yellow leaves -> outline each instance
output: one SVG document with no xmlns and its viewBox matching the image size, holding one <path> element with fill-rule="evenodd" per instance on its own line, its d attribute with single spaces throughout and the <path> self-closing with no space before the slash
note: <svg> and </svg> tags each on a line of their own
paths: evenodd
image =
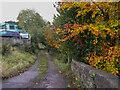
<svg viewBox="0 0 120 90">
<path fill-rule="evenodd" d="M 113 47 L 116 49 L 119 49 L 119 47 L 117 46 Z"/>
<path fill-rule="evenodd" d="M 62 46 L 60 44 L 56 44 L 55 47 L 55 48 L 59 48 L 58 49 Z"/>
<path fill-rule="evenodd" d="M 114 47 L 110 47 L 110 50 L 114 49 L 112 48 Z"/>
<path fill-rule="evenodd" d="M 76 76 L 75 80 L 76 78 L 76 82 L 78 80 Z"/>
<path fill-rule="evenodd" d="M 62 73 L 60 70 L 59 73 Z"/>
<path fill-rule="evenodd" d="M 93 59 L 91 56 L 89 60 L 92 61 Z"/>
<path fill-rule="evenodd" d="M 82 11 L 78 11 L 78 14 L 75 16 L 77 17 L 81 15 L 82 13 Z"/>
<path fill-rule="evenodd" d="M 61 9 L 64 11 L 67 7 L 67 11 L 68 11 L 72 8 L 75 7 L 79 7 L 80 5 L 79 4 L 81 3 L 77 2 L 71 2 L 67 1 L 69 2 L 65 3 L 61 6 Z"/>
<path fill-rule="evenodd" d="M 109 20 L 109 23 L 111 23 L 111 27 L 115 27 L 118 26 L 118 25 L 120 21 L 120 20 Z"/>
<path fill-rule="evenodd" d="M 107 55 L 104 55 L 104 57 L 102 56 L 98 56 L 97 57 L 96 52 L 91 53 L 91 55 L 89 59 L 88 57 L 85 59 L 89 60 L 89 63 L 90 65 L 95 67 L 99 69 L 101 67 L 103 67 L 103 70 L 106 71 L 110 72 L 115 75 L 119 74 L 118 70 L 119 69 L 114 67 L 115 64 L 113 63 L 117 61 L 118 63 L 118 59 L 115 60 L 115 56 L 113 55 L 114 51 L 113 53 L 115 47 L 110 47 L 110 49 L 108 51 Z M 111 55 L 112 55 L 112 56 L 111 57 Z M 108 59 L 109 59 L 109 60 L 108 61 Z M 106 63 L 103 63 L 104 62 Z M 100 64 L 101 63 L 103 64 Z"/>
<path fill-rule="evenodd" d="M 74 30 L 69 31 L 72 33 L 73 33 Z"/>
<path fill-rule="evenodd" d="M 107 43 L 110 45 L 110 42 Z"/>
<path fill-rule="evenodd" d="M 84 33 L 84 30 L 81 30 L 81 33 Z"/>
<path fill-rule="evenodd" d="M 57 34 L 62 30 L 60 28 L 57 28 L 56 34 Z"/>
<path fill-rule="evenodd" d="M 86 57 L 87 60 L 89 60 L 89 57 Z"/>
<path fill-rule="evenodd" d="M 60 33 L 58 32 L 60 31 L 56 31 L 56 34 Z"/>
<path fill-rule="evenodd" d="M 60 31 L 62 29 L 58 28 L 57 27 L 57 31 Z"/>
<path fill-rule="evenodd" d="M 59 41 L 65 41 L 65 39 L 59 39 Z"/>
<path fill-rule="evenodd" d="M 118 29 L 114 31 L 117 33 L 118 31 Z"/>
<path fill-rule="evenodd" d="M 92 41 L 94 41 L 93 45 L 94 44 L 95 44 L 99 41 L 96 39 Z"/>
<path fill-rule="evenodd" d="M 86 57 L 86 58 L 90 64 L 90 65 L 94 66 L 98 68 L 101 68 L 103 65 L 103 69 L 106 65 L 102 63 L 117 61 L 118 61 L 117 57 L 120 56 L 120 54 L 118 52 L 120 49 L 118 51 L 118 47 L 111 47 L 113 42 L 110 43 L 110 38 L 111 39 L 114 39 L 115 36 L 118 37 L 118 34 L 116 34 L 120 31 L 118 29 L 116 30 L 117 25 L 118 27 L 118 20 L 115 20 L 111 18 L 112 16 L 110 10 L 114 10 L 113 9 L 110 4 L 110 7 L 108 3 L 93 3 L 89 4 L 88 2 L 69 2 L 61 5 L 61 9 L 63 10 L 67 10 L 64 12 L 68 12 L 70 9 L 72 12 L 71 8 L 74 8 L 76 11 L 77 13 L 75 17 L 72 18 L 76 18 L 76 21 L 79 22 L 79 18 L 77 17 L 81 16 L 80 20 L 81 18 L 82 20 L 81 25 L 77 24 L 79 23 L 73 23 L 75 24 L 70 25 L 66 24 L 65 27 L 64 26 L 62 27 L 57 29 L 56 32 L 57 35 L 60 36 L 61 39 L 56 39 L 60 41 L 60 43 L 64 42 L 69 39 L 69 40 L 73 42 L 70 42 L 78 45 L 76 46 L 80 46 L 81 45 L 81 41 L 80 43 L 79 39 L 84 39 L 81 37 L 90 37 L 90 38 L 94 37 L 95 39 L 94 41 L 92 38 L 94 46 L 96 47 L 95 50 L 97 52 L 90 53 L 92 54 L 88 56 L 90 57 Z M 90 23 L 86 23 L 90 21 L 88 20 L 90 19 L 86 20 L 87 16 L 86 15 L 88 12 L 88 16 L 90 11 L 92 11 L 90 18 L 96 18 L 94 19 L 96 20 L 91 19 L 92 21 L 93 22 L 95 21 L 95 23 Z M 109 15 L 109 19 L 106 23 L 104 20 L 105 20 L 104 14 L 103 16 L 101 9 L 100 11 L 99 6 L 107 15 L 107 12 L 110 16 Z M 54 42 L 51 39 L 50 42 L 52 44 L 54 43 L 56 48 L 60 48 L 59 44 Z M 91 42 L 88 40 L 86 41 L 84 40 L 86 44 L 86 42 Z M 99 49 L 99 51 L 97 47 L 101 47 Z M 108 64 L 108 65 L 112 65 L 110 64 L 112 63 Z M 65 28 L 63 29 L 65 30 L 61 29 L 62 28 Z M 76 7 L 78 9 L 75 9 Z M 105 39 L 109 38 L 108 39 L 108 40 Z M 49 39 L 47 40 L 48 42 L 49 40 Z M 102 46 L 102 47 L 99 46 L 103 45 Z M 112 71 L 114 70 L 112 69 L 111 69 Z M 118 17 L 113 17 L 116 18 Z M 53 38 L 54 40 L 54 35 Z M 108 37 L 110 36 L 111 38 Z M 103 44 L 104 41 L 104 46 Z M 86 16 L 85 18 L 84 17 L 85 16 Z M 84 18 L 85 20 L 84 22 Z M 73 21 L 75 22 L 75 20 Z M 77 44 L 76 42 L 77 40 Z M 107 70 L 106 68 L 105 70 Z M 96 15 L 97 14 L 99 15 Z M 64 36 L 65 35 L 67 36 Z M 114 40 L 111 40 L 112 41 Z M 115 70 L 114 71 L 115 73 Z M 88 17 L 89 18 L 89 16 Z"/>
<path fill-rule="evenodd" d="M 68 12 L 73 6 L 72 5 L 68 7 L 67 10 Z"/>
<path fill-rule="evenodd" d="M 113 33 L 108 34 L 111 36 L 112 34 Z"/>
<path fill-rule="evenodd" d="M 84 25 L 83 28 L 84 30 L 88 28 L 87 25 Z"/>
<path fill-rule="evenodd" d="M 111 31 L 110 28 L 107 28 L 104 30 Z"/>
<path fill-rule="evenodd" d="M 92 15 L 92 18 L 94 18 L 97 13 L 97 11 L 94 11 Z"/>
<path fill-rule="evenodd" d="M 70 84 L 68 84 L 67 87 L 70 87 Z"/>
<path fill-rule="evenodd" d="M 64 12 L 64 9 L 69 7 L 70 4 L 68 3 L 64 3 L 61 7 L 61 8 Z"/>
<path fill-rule="evenodd" d="M 102 33 L 101 36 L 102 38 L 106 38 L 106 34 L 104 33 Z"/>
<path fill-rule="evenodd" d="M 71 30 L 69 29 L 66 30 L 69 32 L 71 32 Z"/>
<path fill-rule="evenodd" d="M 117 70 L 116 73 L 119 73 Z"/>
</svg>

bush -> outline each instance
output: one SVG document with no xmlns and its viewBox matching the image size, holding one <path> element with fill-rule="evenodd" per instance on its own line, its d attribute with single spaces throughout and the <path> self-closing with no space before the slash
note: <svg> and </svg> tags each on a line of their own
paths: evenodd
<svg viewBox="0 0 120 90">
<path fill-rule="evenodd" d="M 57 48 L 60 52 L 64 54 L 62 57 L 64 57 L 64 55 L 68 55 L 72 56 L 73 59 L 87 63 L 96 68 L 101 69 L 107 72 L 109 72 L 115 75 L 120 75 L 119 71 L 120 57 L 120 50 L 119 43 L 120 45 L 120 40 L 119 33 L 120 35 L 119 29 L 118 29 L 120 25 L 117 23 L 120 21 L 118 17 L 118 3 L 116 2 L 111 2 L 113 3 L 108 2 L 108 3 L 95 2 L 91 4 L 90 2 L 69 2 L 65 3 L 63 2 L 56 5 L 60 8 L 56 8 L 60 14 L 60 16 L 56 17 L 53 23 L 53 27 L 51 28 L 46 28 L 45 35 L 47 43 L 53 47 Z M 71 13 L 73 14 L 68 14 Z"/>
<path fill-rule="evenodd" d="M 17 44 L 13 46 L 16 47 L 20 50 L 24 52 L 24 51 L 27 52 L 32 53 L 32 50 L 31 45 L 26 45 L 17 43 Z"/>
<path fill-rule="evenodd" d="M 36 54 L 37 54 L 39 50 L 38 43 L 34 42 L 32 42 L 32 52 Z"/>
<path fill-rule="evenodd" d="M 10 47 L 13 47 L 9 44 L 2 44 L 2 48 L 1 46 L 2 50 L 1 48 L 2 52 L 2 55 L 9 55 L 11 52 L 12 48 Z"/>
</svg>

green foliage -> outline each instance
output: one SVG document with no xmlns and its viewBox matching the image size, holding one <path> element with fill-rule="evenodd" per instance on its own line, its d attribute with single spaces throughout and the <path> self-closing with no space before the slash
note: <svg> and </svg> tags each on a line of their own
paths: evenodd
<svg viewBox="0 0 120 90">
<path fill-rule="evenodd" d="M 36 10 L 27 9 L 25 10 L 21 10 L 21 11 L 18 16 L 17 19 L 19 20 L 18 24 L 21 28 L 24 27 L 26 31 L 27 30 L 30 34 L 31 36 L 32 48 L 33 52 L 36 52 L 36 49 L 38 49 L 38 43 L 43 42 L 45 43 L 44 34 L 43 35 L 44 29 L 44 28 L 46 24 L 45 20 L 43 20 L 43 18 L 39 15 L 40 14 L 34 11 Z"/>
<path fill-rule="evenodd" d="M 22 28 L 24 27 L 26 30 L 29 30 L 31 26 L 32 27 L 33 25 L 38 27 L 43 27 L 45 25 L 45 22 L 42 17 L 39 15 L 39 13 L 35 12 L 35 10 L 27 9 L 26 10 L 21 10 L 21 12 L 19 14 L 17 18 L 19 21 L 18 25 Z M 32 25 L 32 26 L 31 25 Z"/>
<path fill-rule="evenodd" d="M 69 87 L 73 86 L 79 89 L 80 87 L 80 82 L 77 80 L 76 79 L 75 75 L 73 75 L 73 73 L 71 71 L 71 65 L 67 63 L 67 64 L 63 62 L 61 62 L 63 61 L 58 59 L 58 58 L 59 57 L 55 55 L 54 54 L 53 59 L 55 62 L 55 63 L 58 67 L 60 71 L 58 72 L 61 73 L 65 74 L 68 79 L 69 79 L 70 83 L 70 85 L 68 85 Z"/>
<path fill-rule="evenodd" d="M 11 53 L 11 49 L 12 49 L 10 44 L 2 44 L 2 48 L 1 46 L 2 51 L 2 55 L 9 55 Z"/>
<path fill-rule="evenodd" d="M 95 75 L 93 74 L 94 75 L 90 75 L 92 82 L 93 85 L 95 85 Z"/>
<path fill-rule="evenodd" d="M 64 63 L 67 63 L 68 59 L 68 56 L 64 53 L 59 53 L 58 56 L 58 60 L 60 60 Z"/>
<path fill-rule="evenodd" d="M 31 45 L 27 45 L 16 43 L 18 44 L 15 44 L 13 48 L 16 47 L 23 52 L 27 52 L 32 53 L 32 50 Z"/>
<path fill-rule="evenodd" d="M 36 42 L 32 42 L 32 52 L 36 54 L 38 53 L 38 43 Z"/>
<path fill-rule="evenodd" d="M 70 65 L 68 64 L 64 64 L 66 63 L 61 62 L 61 60 L 54 59 L 55 62 L 58 66 L 63 72 L 68 72 L 70 68 Z"/>
</svg>

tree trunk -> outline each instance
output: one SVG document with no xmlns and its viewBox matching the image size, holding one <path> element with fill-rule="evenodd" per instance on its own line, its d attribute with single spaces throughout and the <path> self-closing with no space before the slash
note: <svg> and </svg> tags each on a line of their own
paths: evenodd
<svg viewBox="0 0 120 90">
<path fill-rule="evenodd" d="M 70 60 L 69 55 L 68 53 L 68 64 L 70 64 Z"/>
</svg>

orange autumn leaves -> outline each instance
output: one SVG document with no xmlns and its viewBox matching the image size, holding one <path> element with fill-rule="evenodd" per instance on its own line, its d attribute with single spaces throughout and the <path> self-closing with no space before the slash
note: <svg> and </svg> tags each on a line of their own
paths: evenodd
<svg viewBox="0 0 120 90">
<path fill-rule="evenodd" d="M 105 52 L 101 54 L 103 55 L 100 56 L 95 53 L 97 52 L 89 53 L 89 57 L 87 57 L 85 58 L 89 61 L 90 65 L 100 69 L 104 69 L 102 70 L 107 71 L 115 75 L 117 74 L 120 75 L 120 72 L 119 74 L 118 70 L 120 67 L 120 62 L 118 58 L 119 56 L 120 58 L 120 47 L 118 46 L 110 47 L 106 49 L 106 48 L 103 47 L 105 46 L 101 47 L 101 51 L 103 48 Z"/>
<path fill-rule="evenodd" d="M 56 49 L 57 48 L 61 47 L 62 46 L 58 43 L 61 42 L 56 39 L 58 38 L 54 38 L 54 33 L 55 35 L 54 29 L 52 27 L 46 26 L 44 33 L 45 38 L 48 44 L 49 45 L 53 47 L 54 45 Z"/>
<path fill-rule="evenodd" d="M 120 67 L 120 50 L 119 43 L 120 43 L 119 39 L 119 35 L 118 24 L 119 20 L 116 18 L 119 17 L 114 14 L 118 12 L 118 7 L 113 3 L 105 3 L 101 2 L 97 3 L 91 2 L 65 2 L 67 3 L 61 2 L 61 4 L 57 6 L 63 11 L 61 12 L 66 12 L 72 9 L 72 8 L 76 8 L 77 13 L 75 17 L 76 18 L 80 17 L 81 15 L 80 19 L 82 19 L 81 24 L 76 21 L 73 22 L 75 23 L 69 24 L 65 24 L 62 26 L 58 28 L 52 28 L 47 31 L 45 35 L 47 42 L 48 40 L 49 45 L 53 46 L 58 49 L 64 48 L 61 43 L 64 42 L 69 41 L 73 43 L 73 45 L 81 47 L 85 47 L 87 44 L 88 48 L 90 45 L 86 43 L 88 43 L 92 41 L 92 45 L 97 48 L 96 50 L 92 51 L 89 52 L 89 56 L 83 57 L 84 59 L 88 61 L 90 65 L 103 70 L 107 72 L 109 72 L 115 75 L 120 75 L 120 74 L 118 71 L 118 70 Z M 90 12 L 92 12 L 91 19 L 91 21 L 94 21 L 94 23 L 88 23 L 89 21 L 88 19 L 84 20 L 85 16 Z M 91 37 L 94 37 L 90 40 L 87 40 Z M 56 35 L 57 37 L 57 38 L 55 37 Z"/>
<path fill-rule="evenodd" d="M 77 13 L 76 17 L 80 16 L 81 15 L 86 16 L 87 12 L 93 11 L 92 18 L 94 18 L 96 14 L 100 14 L 101 16 L 100 15 L 99 20 L 101 18 L 102 20 L 102 17 L 106 17 L 107 14 L 111 15 L 110 16 L 111 19 L 114 15 L 113 13 L 114 11 L 118 12 L 118 6 L 115 5 L 115 3 L 109 2 L 110 3 L 106 2 L 95 2 L 97 3 L 93 2 L 64 2 L 66 3 L 62 2 L 61 1 L 62 5 L 60 5 L 60 8 L 64 11 L 66 8 L 68 11 L 72 8 L 79 8 L 75 10 L 77 11 Z M 104 10 L 104 15 L 103 13 Z M 103 12 L 102 10 L 103 8 Z M 111 5 L 112 4 L 114 5 Z"/>
<path fill-rule="evenodd" d="M 83 35 L 79 37 L 87 37 L 88 34 L 89 36 L 90 31 L 94 36 L 95 34 L 95 37 L 96 39 L 93 40 L 95 45 L 98 41 L 97 39 L 98 35 L 99 35 L 103 38 L 101 39 L 105 39 L 108 33 L 109 37 L 110 35 L 112 40 L 113 38 L 117 37 L 118 39 L 118 34 L 117 36 L 118 32 L 118 29 L 112 29 L 107 27 L 103 25 L 92 24 L 88 25 L 87 24 L 85 25 L 80 25 L 76 23 L 74 25 L 70 24 L 65 24 L 64 27 L 66 29 L 57 28 L 56 33 L 57 34 L 58 34 L 62 35 L 62 39 L 59 39 L 59 41 L 65 41 L 69 39 L 69 40 L 73 37 L 77 37 L 79 33 L 83 33 Z M 86 29 L 87 31 L 88 29 L 88 33 L 86 34 L 84 33 Z M 69 35 L 66 35 L 67 34 Z"/>
</svg>

